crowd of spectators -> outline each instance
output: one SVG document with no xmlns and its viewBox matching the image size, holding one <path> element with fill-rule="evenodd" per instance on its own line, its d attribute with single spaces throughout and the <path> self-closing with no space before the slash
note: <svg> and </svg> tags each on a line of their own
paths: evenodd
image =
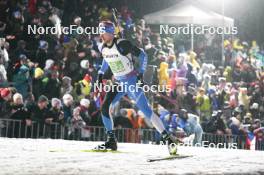
<svg viewBox="0 0 264 175">
<path fill-rule="evenodd" d="M 93 88 L 102 59 L 97 47 L 101 41 L 99 35 L 90 35 L 73 33 L 68 35 L 61 34 L 50 34 L 44 35 L 27 33 L 27 26 L 30 25 L 59 27 L 74 24 L 78 26 L 97 26 L 100 20 L 112 19 L 112 12 L 110 6 L 100 2 L 79 0 L 73 3 L 75 8 L 71 7 L 73 1 L 45 0 L 12 1 L 2 0 L 0 4 L 0 43 L 1 49 L 0 56 L 0 83 L 1 87 L 0 108 L 0 117 L 5 118 L 23 120 L 26 125 L 31 125 L 32 121 L 49 124 L 54 122 L 75 127 L 96 126 L 102 126 L 100 111 L 100 107 L 105 94 Z M 264 143 L 264 130 L 262 126 L 264 119 L 264 48 L 259 46 L 256 41 L 247 42 L 241 41 L 237 38 L 226 38 L 224 42 L 224 63 L 216 65 L 206 61 L 209 46 L 205 44 L 208 39 L 199 43 L 199 47 L 190 50 L 184 45 L 180 45 L 177 40 L 170 36 L 162 36 L 156 32 L 142 19 L 135 18 L 133 12 L 126 6 L 120 6 L 118 17 L 122 28 L 116 32 L 122 32 L 123 36 L 137 46 L 144 49 L 148 56 L 148 68 L 145 75 L 149 84 L 167 85 L 171 86 L 171 91 L 148 95 L 155 111 L 161 115 L 163 111 L 168 111 L 163 120 L 169 130 L 177 130 L 179 120 L 183 119 L 188 122 L 188 118 L 182 116 L 183 111 L 197 116 L 204 132 L 219 134 L 226 134 L 245 135 L 250 140 L 254 135 L 258 142 Z M 140 128 L 148 128 L 152 125 L 145 119 L 143 114 L 135 108 L 134 102 L 125 97 L 111 110 L 117 127 Z M 221 47 L 221 42 L 217 44 L 217 38 L 211 37 L 213 48 Z M 222 61 L 221 55 L 215 54 L 213 59 Z M 110 70 L 103 78 L 112 79 Z"/>
</svg>

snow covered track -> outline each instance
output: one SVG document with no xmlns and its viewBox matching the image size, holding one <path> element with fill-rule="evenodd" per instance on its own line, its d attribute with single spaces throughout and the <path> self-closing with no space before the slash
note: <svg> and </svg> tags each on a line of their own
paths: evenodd
<svg viewBox="0 0 264 175">
<path fill-rule="evenodd" d="M 123 153 L 105 153 L 83 152 L 80 150 L 87 150 L 92 148 L 98 144 L 98 142 L 66 141 L 67 140 L 33 139 L 14 139 L 0 138 L 0 174 L 13 174 L 18 175 L 39 174 L 58 175 L 79 174 L 83 175 L 98 174 L 106 175 L 115 174 L 173 174 L 264 174 L 264 152 L 257 151 L 237 150 L 179 147 L 179 153 L 185 155 L 194 155 L 193 157 L 177 160 L 154 162 L 150 163 L 146 161 L 150 157 L 163 157 L 168 155 L 166 146 L 150 145 L 119 143 L 119 149 Z M 58 150 L 58 152 L 51 152 L 51 150 Z"/>
</svg>

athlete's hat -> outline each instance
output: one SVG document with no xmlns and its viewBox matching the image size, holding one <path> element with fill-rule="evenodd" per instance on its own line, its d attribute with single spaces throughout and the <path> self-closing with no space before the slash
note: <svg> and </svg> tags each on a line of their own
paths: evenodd
<svg viewBox="0 0 264 175">
<path fill-rule="evenodd" d="M 103 21 L 99 23 L 99 28 L 105 28 L 101 30 L 104 32 L 109 33 L 114 35 L 115 33 L 115 26 L 112 22 L 108 21 Z"/>
</svg>

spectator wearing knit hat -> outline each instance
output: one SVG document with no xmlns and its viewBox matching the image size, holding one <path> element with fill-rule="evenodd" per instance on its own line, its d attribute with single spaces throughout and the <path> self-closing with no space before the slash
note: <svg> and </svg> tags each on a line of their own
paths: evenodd
<svg viewBox="0 0 264 175">
<path fill-rule="evenodd" d="M 10 111 L 7 111 L 6 115 L 7 115 L 9 119 L 13 119 L 10 122 L 6 123 L 6 130 L 8 130 L 7 135 L 7 136 L 12 137 L 24 137 L 25 131 L 25 126 L 29 126 L 31 125 L 30 114 L 28 113 L 26 108 L 25 108 L 22 95 L 18 93 L 16 93 L 13 95 L 13 99 L 11 103 L 10 101 Z M 13 121 L 14 120 L 16 121 Z"/>
<path fill-rule="evenodd" d="M 35 68 L 34 72 L 34 76 L 32 82 L 32 92 L 35 98 L 38 99 L 41 94 L 42 94 L 43 90 L 42 91 L 43 87 L 43 83 L 42 81 L 44 77 L 44 72 L 41 68 L 37 67 L 39 68 Z"/>
<path fill-rule="evenodd" d="M 52 98 L 51 103 L 51 107 L 49 111 L 49 117 L 53 119 L 52 121 L 55 122 L 59 122 L 60 124 L 64 124 L 64 114 L 62 110 L 62 103 L 60 99 L 56 98 Z"/>
<path fill-rule="evenodd" d="M 12 78 L 13 83 L 14 81 L 14 86 L 17 90 L 20 94 L 21 93 L 24 98 L 27 97 L 29 89 L 29 80 L 30 76 L 29 72 L 30 70 L 28 66 L 27 57 L 25 55 L 21 55 L 19 56 L 20 62 L 19 64 L 16 64 L 14 72 L 15 72 Z"/>
<path fill-rule="evenodd" d="M 91 122 L 91 117 L 89 113 L 88 109 L 90 105 L 90 101 L 87 99 L 82 99 L 80 102 L 80 107 L 79 105 L 80 109 L 80 115 L 85 122 L 86 124 L 90 124 Z"/>
<path fill-rule="evenodd" d="M 11 101 L 12 99 L 12 94 L 10 89 L 8 88 L 3 88 L 3 90 L 2 88 L 0 92 L 1 94 L 1 98 L 6 101 Z"/>
<path fill-rule="evenodd" d="M 58 98 L 60 97 L 60 93 L 61 83 L 59 79 L 59 72 L 56 70 L 52 70 L 54 71 L 51 71 L 49 75 L 43 79 L 43 95 L 47 96 L 49 99 L 54 98 Z"/>
<path fill-rule="evenodd" d="M 75 88 L 74 90 L 77 97 L 75 97 L 79 100 L 80 100 L 87 97 L 87 95 L 88 97 L 91 91 L 92 85 L 92 83 L 91 85 L 92 77 L 88 74 L 86 74 L 83 79 L 79 81 L 79 82 L 75 84 Z"/>
<path fill-rule="evenodd" d="M 39 42 L 39 46 L 37 51 L 36 52 L 36 60 L 34 60 L 37 64 L 38 62 L 39 67 L 44 68 L 45 62 L 50 56 L 50 54 L 48 52 L 49 45 L 47 41 L 41 40 Z"/>
<path fill-rule="evenodd" d="M 7 83 L 7 73 L 5 68 L 3 64 L 1 64 L 1 59 L 0 62 L 0 88 L 2 85 L 2 87 L 6 85 Z"/>
<path fill-rule="evenodd" d="M 11 116 L 10 118 L 20 120 L 24 120 L 29 119 L 30 115 L 27 111 L 27 110 L 24 105 L 23 96 L 21 94 L 17 93 L 13 95 L 13 101 L 11 107 L 12 107 Z"/>
<path fill-rule="evenodd" d="M 81 132 L 81 130 L 84 126 L 85 128 L 86 123 L 85 122 L 82 118 L 80 114 L 81 110 L 81 108 L 80 107 L 76 107 L 73 111 L 73 116 L 70 121 L 70 126 L 68 132 L 68 136 L 73 139 L 77 139 L 80 138 Z"/>
<path fill-rule="evenodd" d="M 46 60 L 44 69 L 45 73 L 46 76 L 51 73 L 54 69 L 55 64 L 54 60 L 50 59 Z"/>
<path fill-rule="evenodd" d="M 200 117 L 201 117 L 201 121 L 208 120 L 210 118 L 211 114 L 211 110 L 210 101 L 209 97 L 205 94 L 205 90 L 202 88 L 200 88 L 199 91 L 198 95 L 196 97 L 196 101 L 197 111 Z"/>
<path fill-rule="evenodd" d="M 0 87 L 0 118 L 7 118 L 11 111 L 12 93 L 11 90 L 8 88 L 3 88 L 1 89 Z"/>
<path fill-rule="evenodd" d="M 254 122 L 253 126 L 254 130 L 253 132 L 256 138 L 256 142 L 255 147 L 256 150 L 264 150 L 264 127 L 261 127 L 261 121 L 259 119 L 255 119 Z"/>
<path fill-rule="evenodd" d="M 68 94 L 65 94 L 63 97 L 63 104 L 62 106 L 64 107 L 62 107 L 64 115 L 64 122 L 67 123 L 69 122 L 73 115 L 72 113 L 73 111 L 73 99 L 72 95 Z"/>
<path fill-rule="evenodd" d="M 60 89 L 60 94 L 61 98 L 64 94 L 72 94 L 73 92 L 73 87 L 71 83 L 72 83 L 72 79 L 70 77 L 66 76 L 65 75 L 62 79 L 61 90 Z"/>
<path fill-rule="evenodd" d="M 46 96 L 42 95 L 38 98 L 37 104 L 32 104 L 32 105 L 28 107 L 28 111 L 29 111 L 31 115 L 30 116 L 32 120 L 40 123 L 44 123 L 46 118 L 48 118 L 48 98 Z"/>
<path fill-rule="evenodd" d="M 21 94 L 17 93 L 15 93 L 13 97 L 13 101 L 11 105 L 12 110 L 10 116 L 11 119 L 18 120 L 22 121 L 22 131 L 24 130 L 23 126 L 30 126 L 32 122 L 30 118 L 30 114 L 24 104 L 23 97 Z M 15 122 L 15 135 L 19 136 L 18 135 L 20 131 L 19 128 L 20 127 L 18 122 Z"/>
</svg>

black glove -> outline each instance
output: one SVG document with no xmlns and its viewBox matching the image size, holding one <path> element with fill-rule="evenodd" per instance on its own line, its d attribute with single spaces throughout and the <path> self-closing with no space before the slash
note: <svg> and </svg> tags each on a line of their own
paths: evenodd
<svg viewBox="0 0 264 175">
<path fill-rule="evenodd" d="M 144 84 L 143 77 L 143 73 L 138 73 L 137 76 L 137 82 L 140 87 L 142 87 Z"/>
<path fill-rule="evenodd" d="M 103 74 L 98 74 L 97 79 L 97 80 L 99 84 L 99 85 L 103 83 Z"/>
</svg>

